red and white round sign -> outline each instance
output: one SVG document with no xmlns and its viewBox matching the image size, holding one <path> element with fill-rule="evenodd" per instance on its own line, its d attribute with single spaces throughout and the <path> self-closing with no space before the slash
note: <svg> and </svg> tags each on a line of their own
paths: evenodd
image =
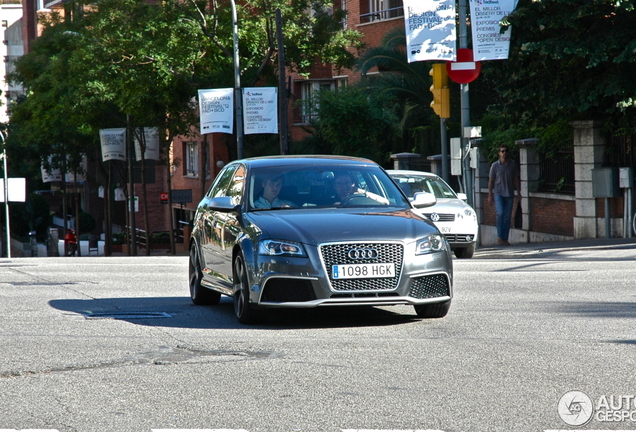
<svg viewBox="0 0 636 432">
<path fill-rule="evenodd" d="M 447 73 L 450 79 L 457 83 L 466 84 L 475 80 L 479 75 L 481 67 L 481 63 L 473 60 L 473 51 L 470 49 L 463 48 L 457 50 L 457 61 L 447 62 L 446 67 Z"/>
</svg>

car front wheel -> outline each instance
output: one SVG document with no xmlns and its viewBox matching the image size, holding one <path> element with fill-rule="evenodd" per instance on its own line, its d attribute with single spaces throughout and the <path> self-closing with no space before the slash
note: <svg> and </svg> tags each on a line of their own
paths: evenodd
<svg viewBox="0 0 636 432">
<path fill-rule="evenodd" d="M 475 247 L 476 246 L 472 245 L 464 248 L 458 248 L 454 249 L 455 256 L 460 259 L 465 259 L 472 258 L 474 254 L 475 250 Z"/>
<path fill-rule="evenodd" d="M 189 265 L 189 288 L 192 302 L 197 305 L 215 305 L 219 303 L 221 295 L 220 293 L 203 287 L 201 283 L 203 275 L 201 269 L 200 262 L 195 245 L 193 245 L 190 250 Z"/>
<path fill-rule="evenodd" d="M 450 308 L 451 300 L 449 300 L 443 303 L 439 303 L 419 305 L 414 306 L 415 311 L 418 317 L 423 318 L 441 318 L 446 316 Z"/>
<path fill-rule="evenodd" d="M 245 324 L 257 324 L 262 318 L 260 311 L 256 310 L 249 301 L 249 288 L 247 276 L 247 270 L 244 259 L 240 254 L 235 258 L 234 265 L 234 308 L 235 314 L 240 323 Z"/>
</svg>

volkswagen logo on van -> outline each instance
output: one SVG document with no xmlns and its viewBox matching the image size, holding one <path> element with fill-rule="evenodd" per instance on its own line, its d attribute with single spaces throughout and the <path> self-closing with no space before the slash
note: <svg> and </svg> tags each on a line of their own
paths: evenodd
<svg viewBox="0 0 636 432">
<path fill-rule="evenodd" d="M 353 260 L 372 259 L 377 259 L 379 255 L 377 249 L 367 248 L 359 248 L 355 249 L 351 249 L 348 253 L 348 257 Z"/>
</svg>

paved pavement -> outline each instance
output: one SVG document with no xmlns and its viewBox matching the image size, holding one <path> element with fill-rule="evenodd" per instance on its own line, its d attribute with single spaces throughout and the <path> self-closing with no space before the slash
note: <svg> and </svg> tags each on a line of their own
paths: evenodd
<svg viewBox="0 0 636 432">
<path fill-rule="evenodd" d="M 474 258 L 490 259 L 493 258 L 526 258 L 546 255 L 560 251 L 569 250 L 592 249 L 606 250 L 609 249 L 636 249 L 636 238 L 613 238 L 609 239 L 605 238 L 564 241 L 556 242 L 526 243 L 511 244 L 510 246 L 479 246 L 475 252 Z"/>
</svg>

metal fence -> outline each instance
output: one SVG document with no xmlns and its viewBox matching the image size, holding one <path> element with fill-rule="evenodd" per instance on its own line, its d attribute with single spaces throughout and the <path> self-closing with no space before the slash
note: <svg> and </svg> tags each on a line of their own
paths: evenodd
<svg viewBox="0 0 636 432">
<path fill-rule="evenodd" d="M 540 192 L 550 192 L 574 195 L 575 191 L 574 158 L 574 149 L 564 149 L 558 151 L 553 157 L 545 156 L 541 157 L 539 184 L 538 188 Z"/>
<path fill-rule="evenodd" d="M 610 144 L 607 148 L 605 165 L 609 167 L 636 167 L 636 135 L 632 134 L 633 135 L 622 135 L 610 137 Z"/>
</svg>

